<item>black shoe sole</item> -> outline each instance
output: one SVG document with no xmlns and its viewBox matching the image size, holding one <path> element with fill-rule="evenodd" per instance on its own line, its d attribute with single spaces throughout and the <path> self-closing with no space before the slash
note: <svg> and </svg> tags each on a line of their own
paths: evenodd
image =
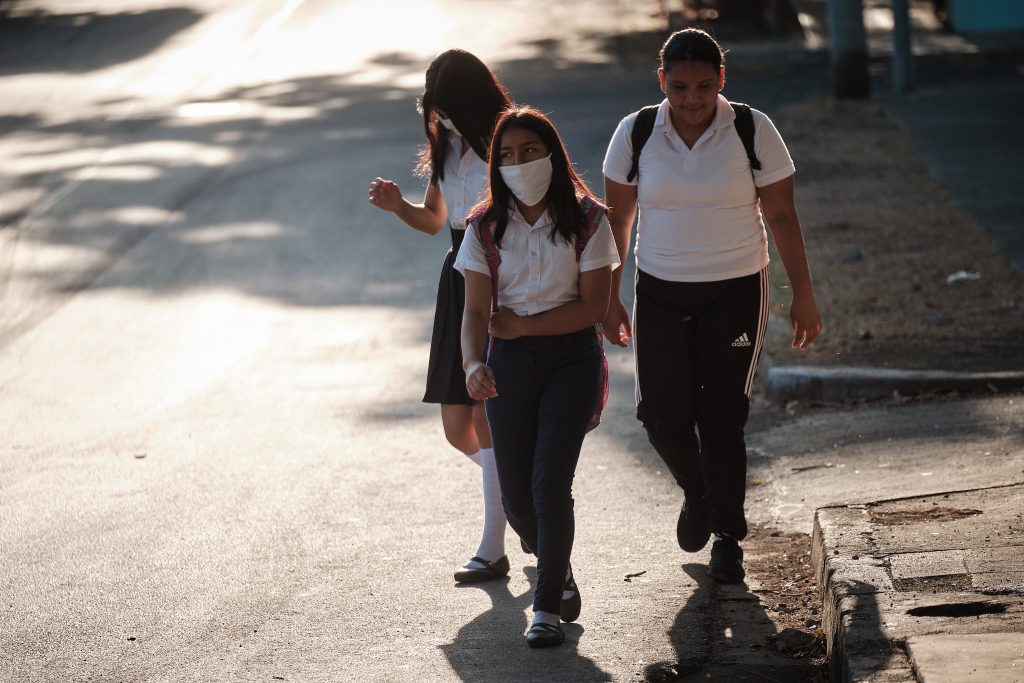
<svg viewBox="0 0 1024 683">
<path fill-rule="evenodd" d="M 469 568 L 465 567 L 461 568 L 454 573 L 454 578 L 457 583 L 476 583 L 494 580 L 506 577 L 510 570 L 510 566 L 507 557 L 503 557 L 497 561 L 481 568 Z M 478 558 L 474 558 L 469 561 L 486 562 Z"/>
<path fill-rule="evenodd" d="M 677 543 L 684 552 L 695 553 L 701 551 L 707 544 L 711 537 L 711 532 L 706 511 L 704 515 L 703 528 L 696 531 L 690 529 L 682 509 L 677 522 Z"/>
<path fill-rule="evenodd" d="M 702 539 L 685 538 L 677 531 L 677 540 L 678 544 L 683 551 L 690 553 L 697 553 L 704 549 L 707 545 L 710 538 L 710 532 Z"/>
<path fill-rule="evenodd" d="M 546 648 L 558 646 L 564 643 L 564 639 L 558 639 L 553 636 L 547 638 L 527 639 L 527 645 L 531 648 Z"/>
</svg>

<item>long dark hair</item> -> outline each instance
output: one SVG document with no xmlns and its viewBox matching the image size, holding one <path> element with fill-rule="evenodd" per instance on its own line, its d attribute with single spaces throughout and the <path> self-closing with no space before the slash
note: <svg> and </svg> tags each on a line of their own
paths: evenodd
<svg viewBox="0 0 1024 683">
<path fill-rule="evenodd" d="M 475 207 L 471 214 L 471 221 L 486 225 L 492 221 L 496 223 L 494 238 L 498 248 L 506 229 L 514 196 L 504 181 L 500 172 L 500 149 L 502 137 L 507 130 L 518 128 L 535 133 L 550 151 L 552 165 L 552 178 L 546 197 L 548 211 L 554 224 L 549 237 L 553 243 L 558 235 L 569 244 L 580 234 L 585 222 L 585 214 L 580 202 L 585 197 L 593 198 L 593 193 L 575 171 L 569 159 L 563 143 L 551 121 L 541 112 L 529 106 L 513 106 L 503 112 L 497 123 L 491 142 L 489 160 L 489 195 Z"/>
<path fill-rule="evenodd" d="M 480 158 L 486 160 L 492 132 L 499 113 L 511 103 L 507 94 L 495 75 L 483 62 L 470 53 L 460 49 L 450 49 L 436 56 L 426 71 L 424 91 L 416 104 L 422 115 L 427 142 L 421 150 L 417 171 L 433 183 L 444 179 L 444 166 L 449 147 L 448 143 L 449 131 L 431 118 L 432 111 L 439 109 L 450 117 L 454 125 Z"/>
<path fill-rule="evenodd" d="M 711 35 L 702 30 L 694 28 L 687 28 L 671 34 L 664 44 L 659 54 L 662 69 L 667 70 L 670 63 L 685 61 L 694 61 L 706 63 L 712 66 L 716 71 L 720 71 L 725 59 L 725 53 Z"/>
</svg>

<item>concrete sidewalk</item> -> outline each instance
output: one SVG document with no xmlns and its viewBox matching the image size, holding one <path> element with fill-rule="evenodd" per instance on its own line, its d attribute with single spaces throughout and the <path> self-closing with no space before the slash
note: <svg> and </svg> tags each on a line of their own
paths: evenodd
<svg viewBox="0 0 1024 683">
<path fill-rule="evenodd" d="M 823 623 L 832 656 L 830 674 L 834 681 L 1024 681 L 1024 513 L 1024 483 L 850 506 L 820 508 L 815 515 L 813 558 L 824 605 Z"/>
</svg>

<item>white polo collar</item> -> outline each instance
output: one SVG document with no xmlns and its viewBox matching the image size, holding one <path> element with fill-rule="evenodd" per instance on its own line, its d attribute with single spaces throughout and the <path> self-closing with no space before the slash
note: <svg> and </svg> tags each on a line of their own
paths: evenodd
<svg viewBox="0 0 1024 683">
<path fill-rule="evenodd" d="M 527 227 L 530 232 L 546 227 L 550 228 L 552 221 L 549 211 L 546 209 L 534 225 L 530 225 L 521 213 L 515 200 L 513 198 L 510 208 L 510 222 L 514 221 Z"/>
<path fill-rule="evenodd" d="M 717 130 L 733 123 L 736 117 L 733 109 L 728 100 L 721 94 L 717 95 L 716 109 L 716 113 L 709 130 Z M 661 104 L 656 115 L 654 127 L 661 130 L 666 131 L 671 128 L 671 121 L 669 112 L 670 106 L 666 97 Z"/>
</svg>

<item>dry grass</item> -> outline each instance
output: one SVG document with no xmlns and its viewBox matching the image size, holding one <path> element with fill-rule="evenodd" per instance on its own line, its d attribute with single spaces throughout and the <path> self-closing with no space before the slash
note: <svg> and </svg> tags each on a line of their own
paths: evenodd
<svg viewBox="0 0 1024 683">
<path fill-rule="evenodd" d="M 777 323 L 767 342 L 767 353 L 777 361 L 803 364 L 984 371 L 1024 369 L 1024 280 L 998 252 L 986 234 L 955 206 L 940 183 L 931 176 L 911 148 L 908 133 L 893 122 L 874 104 L 816 100 L 778 115 L 775 120 L 797 164 L 797 198 L 818 300 L 827 330 L 810 349 L 800 354 L 789 349 L 786 331 L 788 296 L 780 296 L 773 311 Z M 947 276 L 960 271 L 982 274 L 980 280 L 947 283 Z M 780 260 L 773 252 L 773 280 L 779 285 L 787 284 Z"/>
</svg>

